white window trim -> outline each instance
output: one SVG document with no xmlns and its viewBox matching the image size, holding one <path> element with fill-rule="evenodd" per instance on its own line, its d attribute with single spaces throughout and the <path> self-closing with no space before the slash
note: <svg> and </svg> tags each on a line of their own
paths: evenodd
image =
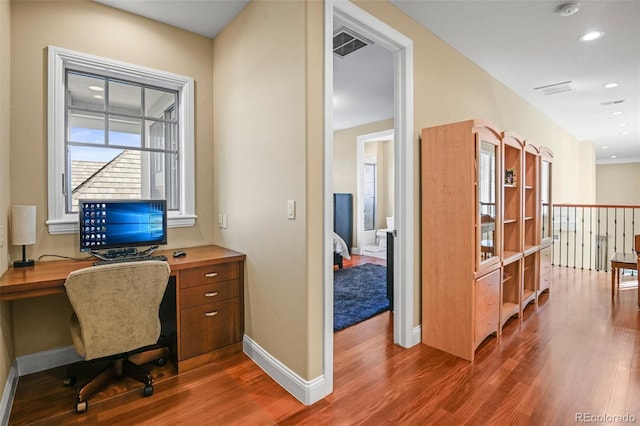
<svg viewBox="0 0 640 426">
<path fill-rule="evenodd" d="M 47 223 L 50 235 L 78 233 L 78 215 L 66 213 L 63 176 L 65 172 L 65 92 L 65 69 L 71 65 L 75 69 L 90 71 L 105 75 L 156 85 L 160 82 L 165 86 L 180 91 L 179 111 L 180 121 L 179 125 L 180 137 L 179 157 L 181 174 L 180 185 L 180 202 L 179 211 L 170 211 L 167 218 L 169 227 L 186 227 L 193 226 L 197 217 L 195 213 L 194 136 L 194 82 L 192 78 L 170 73 L 48 45 L 48 218 Z"/>
</svg>

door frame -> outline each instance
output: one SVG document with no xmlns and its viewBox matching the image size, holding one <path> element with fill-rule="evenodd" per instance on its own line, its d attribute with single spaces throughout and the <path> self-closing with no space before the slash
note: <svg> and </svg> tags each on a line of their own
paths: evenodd
<svg viewBox="0 0 640 426">
<path fill-rule="evenodd" d="M 352 251 L 356 254 L 363 254 L 364 248 L 364 201 L 362 195 L 364 192 L 364 169 L 365 159 L 364 150 L 365 144 L 370 142 L 394 140 L 394 128 L 381 131 L 357 136 L 357 152 L 356 156 L 357 166 L 357 193 L 356 202 L 357 206 L 356 223 L 358 235 L 357 240 L 357 248 Z M 396 175 L 394 162 L 394 186 Z M 395 192 L 394 194 L 394 214 L 395 212 Z"/>
<path fill-rule="evenodd" d="M 414 303 L 414 165 L 413 112 L 413 41 L 395 29 L 346 0 L 325 0 L 324 5 L 324 149 L 323 157 L 324 169 L 324 209 L 323 214 L 324 234 L 323 319 L 323 374 L 326 396 L 333 391 L 333 240 L 332 236 L 333 224 L 332 206 L 333 194 L 333 59 L 332 45 L 334 14 L 347 23 L 355 31 L 393 52 L 394 60 L 394 130 L 395 134 L 394 155 L 394 190 L 395 196 L 394 219 L 397 236 L 394 240 L 394 344 L 408 348 L 420 342 L 419 332 L 415 332 L 413 325 Z"/>
</svg>

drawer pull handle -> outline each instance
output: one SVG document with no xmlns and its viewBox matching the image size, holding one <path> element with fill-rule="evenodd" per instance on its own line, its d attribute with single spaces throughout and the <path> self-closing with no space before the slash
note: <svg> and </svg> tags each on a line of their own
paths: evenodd
<svg viewBox="0 0 640 426">
<path fill-rule="evenodd" d="M 211 317 L 218 315 L 219 311 L 215 310 L 217 311 L 206 312 L 204 316 Z"/>
<path fill-rule="evenodd" d="M 214 297 L 218 295 L 219 293 L 216 291 L 212 292 L 208 292 L 203 295 L 206 297 Z"/>
<path fill-rule="evenodd" d="M 210 278 L 218 276 L 218 273 L 216 272 L 212 272 L 208 273 L 206 273 L 203 275 L 207 278 Z"/>
</svg>

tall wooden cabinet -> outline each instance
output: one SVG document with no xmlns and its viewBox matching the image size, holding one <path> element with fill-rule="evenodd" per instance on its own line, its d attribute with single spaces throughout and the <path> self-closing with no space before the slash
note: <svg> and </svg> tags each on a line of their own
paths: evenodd
<svg viewBox="0 0 640 426">
<path fill-rule="evenodd" d="M 521 317 L 526 304 L 537 301 L 538 294 L 548 288 L 550 263 L 550 151 L 523 139 L 515 132 L 501 132 L 486 120 L 471 120 L 422 129 L 421 147 L 422 293 L 422 343 L 472 361 L 477 348 L 490 334 L 500 335 L 503 326 L 514 316 Z"/>
<path fill-rule="evenodd" d="M 499 302 L 501 275 L 501 217 L 502 213 L 500 184 L 502 177 L 500 133 L 491 123 L 481 120 L 472 120 L 463 122 L 423 129 L 421 150 L 422 168 L 421 178 L 422 182 L 422 341 L 426 344 L 472 361 L 476 348 L 488 335 L 498 332 Z"/>
</svg>

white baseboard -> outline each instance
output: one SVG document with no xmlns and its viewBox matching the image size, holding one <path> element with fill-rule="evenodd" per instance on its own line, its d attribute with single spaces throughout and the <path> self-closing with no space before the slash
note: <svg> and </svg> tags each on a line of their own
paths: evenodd
<svg viewBox="0 0 640 426">
<path fill-rule="evenodd" d="M 331 391 L 327 392 L 327 385 L 324 375 L 310 381 L 308 381 L 302 378 L 278 360 L 272 356 L 253 340 L 245 335 L 243 339 L 243 351 L 272 378 L 281 386 L 301 402 L 306 405 L 311 405 L 316 402 L 327 396 Z"/>
<path fill-rule="evenodd" d="M 0 403 L 0 425 L 4 426 L 8 425 L 8 423 L 10 416 L 12 405 L 17 387 L 18 379 L 18 371 L 17 366 L 15 360 L 14 363 L 10 369 L 9 372 Z"/>
<path fill-rule="evenodd" d="M 16 362 L 18 369 L 18 375 L 22 376 L 77 362 L 83 359 L 77 355 L 72 345 L 49 350 L 17 357 Z"/>
</svg>

